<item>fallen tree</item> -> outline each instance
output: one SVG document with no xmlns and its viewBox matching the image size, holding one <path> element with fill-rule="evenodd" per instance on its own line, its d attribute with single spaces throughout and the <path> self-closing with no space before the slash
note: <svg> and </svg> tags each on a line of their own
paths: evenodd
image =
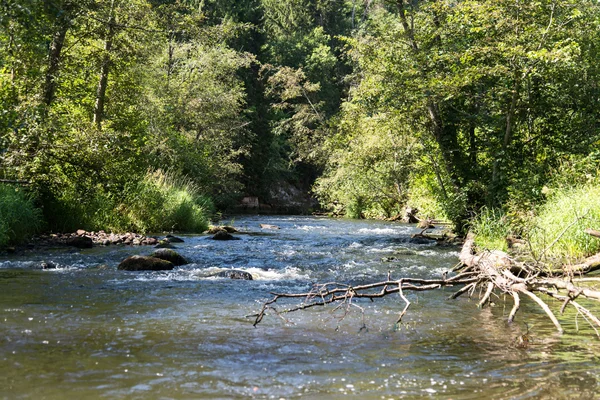
<svg viewBox="0 0 600 400">
<path fill-rule="evenodd" d="M 400 323 L 411 304 L 404 294 L 410 291 L 426 291 L 449 287 L 461 287 L 449 297 L 455 299 L 466 294 L 471 298 L 478 292 L 479 298 L 478 307 L 484 307 L 490 303 L 493 294 L 503 293 L 513 298 L 513 305 L 507 320 L 512 323 L 520 307 L 522 297 L 530 299 L 541 308 L 560 333 L 563 329 L 554 312 L 542 297 L 559 300 L 561 305 L 558 311 L 562 314 L 567 307 L 571 307 L 589 323 L 599 337 L 600 320 L 593 312 L 579 304 L 576 300 L 582 298 L 600 302 L 600 292 L 589 285 L 600 284 L 600 278 L 586 277 L 589 273 L 600 269 L 600 254 L 590 257 L 575 265 L 564 265 L 560 267 L 551 267 L 538 262 L 530 264 L 518 261 L 504 251 L 486 251 L 474 254 L 474 234 L 469 234 L 465 240 L 459 256 L 460 263 L 450 271 L 446 272 L 438 279 L 427 279 L 409 278 L 391 279 L 390 273 L 385 281 L 355 286 L 335 282 L 316 284 L 311 291 L 303 293 L 271 293 L 274 297 L 263 304 L 259 312 L 248 317 L 254 317 L 254 326 L 260 323 L 267 314 L 271 312 L 285 319 L 284 314 L 329 305 L 335 305 L 334 310 L 344 309 L 345 314 L 354 308 L 364 311 L 354 300 L 367 299 L 373 300 L 397 293 L 404 302 L 404 308 L 399 312 L 396 323 Z M 284 309 L 278 309 L 275 304 L 282 299 L 298 300 L 296 304 Z"/>
</svg>

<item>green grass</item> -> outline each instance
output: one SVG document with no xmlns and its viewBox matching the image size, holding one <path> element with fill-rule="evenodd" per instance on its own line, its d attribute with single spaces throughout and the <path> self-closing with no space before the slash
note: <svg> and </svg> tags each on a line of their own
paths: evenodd
<svg viewBox="0 0 600 400">
<path fill-rule="evenodd" d="M 34 206 L 32 198 L 23 189 L 11 186 L 0 184 L 0 246 L 5 246 L 22 242 L 42 228 L 43 224 L 42 212 Z"/>
<path fill-rule="evenodd" d="M 507 250 L 506 236 L 515 231 L 522 232 L 522 237 L 530 242 L 533 259 L 554 262 L 576 262 L 583 258 L 600 252 L 600 239 L 592 237 L 584 232 L 586 228 L 600 230 L 600 185 L 591 183 L 570 188 L 564 187 L 552 189 L 550 197 L 524 225 L 521 221 L 518 226 L 501 210 L 484 208 L 472 223 L 471 228 L 476 235 L 476 243 L 479 249 L 498 250 Z"/>
<path fill-rule="evenodd" d="M 588 184 L 579 187 L 555 189 L 550 198 L 540 209 L 529 232 L 529 237 L 536 257 L 544 256 L 548 257 L 574 260 L 600 252 L 600 239 L 594 238 L 584 233 L 585 228 L 600 229 L 600 186 L 593 184 Z"/>
<path fill-rule="evenodd" d="M 484 207 L 472 223 L 471 229 L 476 235 L 476 244 L 479 249 L 492 250 L 500 250 L 507 251 L 507 246 L 506 238 L 510 231 L 510 226 L 507 218 L 503 210 L 487 208 Z"/>
<path fill-rule="evenodd" d="M 174 231 L 196 233 L 206 230 L 210 219 L 214 212 L 214 206 L 210 198 L 203 195 L 198 187 L 189 179 L 158 170 L 148 173 L 139 179 L 130 180 L 122 190 L 115 189 L 108 191 L 101 186 L 95 186 L 84 190 L 66 187 L 59 195 L 47 202 L 45 209 L 48 214 L 51 229 L 59 231 L 72 231 L 79 229 L 121 232 L 130 231 L 142 233 L 157 233 L 167 231 Z"/>
<path fill-rule="evenodd" d="M 198 188 L 191 180 L 158 170 L 149 173 L 141 180 L 132 184 L 127 188 L 122 202 L 118 208 L 122 218 L 121 225 L 127 225 L 132 230 L 143 232 L 178 231 L 183 232 L 201 232 L 208 229 L 209 220 L 214 211 L 213 203 L 207 196 L 203 196 Z"/>
</svg>

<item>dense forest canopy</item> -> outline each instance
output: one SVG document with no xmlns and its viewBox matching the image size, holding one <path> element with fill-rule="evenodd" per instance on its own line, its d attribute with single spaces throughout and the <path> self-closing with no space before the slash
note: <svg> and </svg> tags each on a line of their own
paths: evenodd
<svg viewBox="0 0 600 400">
<path fill-rule="evenodd" d="M 553 188 L 595 183 L 600 144 L 600 4 L 593 0 L 428 0 L 132 0 L 2 0 L 0 4 L 0 135 L 2 179 L 30 181 L 29 190 L 51 229 L 198 229 L 183 221 L 234 205 L 242 196 L 257 196 L 267 201 L 272 187 L 287 181 L 315 194 L 325 209 L 355 217 L 393 217 L 407 205 L 420 208 L 423 215 L 449 219 L 462 231 L 485 206 L 522 216 L 544 202 Z"/>
</svg>

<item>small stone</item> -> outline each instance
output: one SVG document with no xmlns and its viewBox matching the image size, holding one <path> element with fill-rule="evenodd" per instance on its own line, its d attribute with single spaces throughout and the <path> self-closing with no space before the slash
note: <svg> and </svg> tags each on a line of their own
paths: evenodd
<svg viewBox="0 0 600 400">
<path fill-rule="evenodd" d="M 143 244 L 150 245 L 155 245 L 159 243 L 158 239 L 157 239 L 153 237 L 146 237 L 148 238 L 144 239 Z"/>
<path fill-rule="evenodd" d="M 172 249 L 176 248 L 176 247 L 172 245 L 169 241 L 165 240 L 160 240 L 156 246 L 153 247 L 158 248 L 163 248 Z"/>
<path fill-rule="evenodd" d="M 41 268 L 42 269 L 46 270 L 47 269 L 56 269 L 57 267 L 55 263 L 51 262 L 52 261 L 46 262 L 45 261 L 40 264 Z"/>
<path fill-rule="evenodd" d="M 171 243 L 183 243 L 184 241 L 184 240 L 178 237 L 168 234 L 165 239 L 166 240 Z"/>
<path fill-rule="evenodd" d="M 227 278 L 237 280 L 253 280 L 253 278 L 251 274 L 245 271 L 237 270 L 225 270 L 209 276 L 214 277 Z"/>
<path fill-rule="evenodd" d="M 84 236 L 86 233 L 86 231 L 82 229 L 80 229 L 76 231 L 76 235 L 79 236 Z"/>
</svg>

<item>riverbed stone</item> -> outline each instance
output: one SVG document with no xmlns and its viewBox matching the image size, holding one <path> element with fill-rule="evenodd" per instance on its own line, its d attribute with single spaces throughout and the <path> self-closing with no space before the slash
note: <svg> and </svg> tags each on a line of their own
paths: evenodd
<svg viewBox="0 0 600 400">
<path fill-rule="evenodd" d="M 153 257 L 168 261 L 169 261 L 176 266 L 185 265 L 189 263 L 186 259 L 174 250 L 165 248 L 161 248 L 154 251 L 150 256 Z"/>
<path fill-rule="evenodd" d="M 423 237 L 412 237 L 409 239 L 409 243 L 414 244 L 420 245 L 424 245 L 436 243 L 436 241 L 432 239 L 430 239 Z"/>
<path fill-rule="evenodd" d="M 172 262 L 154 257 L 148 256 L 143 256 L 135 255 L 127 258 L 121 262 L 118 266 L 118 270 L 135 271 L 154 271 L 171 270 L 174 268 L 174 264 Z"/>
<path fill-rule="evenodd" d="M 171 243 L 183 243 L 184 241 L 184 240 L 178 237 L 174 236 L 170 234 L 168 234 L 167 236 L 166 234 L 165 240 L 166 240 Z"/>
<path fill-rule="evenodd" d="M 235 237 L 229 233 L 225 231 L 219 231 L 211 238 L 214 240 L 240 240 L 240 238 Z"/>
<path fill-rule="evenodd" d="M 161 240 L 153 247 L 158 249 L 163 248 L 172 249 L 177 248 L 171 244 L 168 240 Z"/>
<path fill-rule="evenodd" d="M 67 245 L 79 248 L 92 248 L 93 246 L 93 239 L 87 236 L 77 236 L 67 239 L 66 242 Z"/>
<path fill-rule="evenodd" d="M 209 276 L 214 277 L 227 278 L 235 280 L 253 280 L 253 278 L 251 274 L 245 271 L 237 270 L 225 270 Z"/>
</svg>

